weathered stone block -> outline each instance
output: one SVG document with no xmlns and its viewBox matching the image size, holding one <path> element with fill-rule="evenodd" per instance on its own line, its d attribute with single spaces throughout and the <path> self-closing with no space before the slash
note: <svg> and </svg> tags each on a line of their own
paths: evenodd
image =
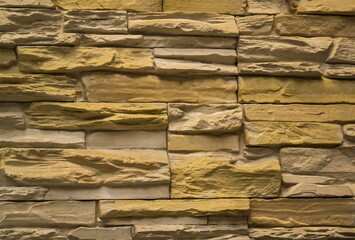
<svg viewBox="0 0 355 240">
<path fill-rule="evenodd" d="M 0 49 L 0 69 L 4 69 L 9 68 L 14 65 L 15 65 L 17 61 L 15 51 L 14 51 L 11 49 Z"/>
<path fill-rule="evenodd" d="M 337 1 L 329 0 L 301 0 L 298 2 L 297 11 L 299 13 L 305 13 L 310 14 L 308 13 L 321 14 L 337 14 L 342 15 L 340 14 L 349 15 L 355 15 L 355 8 L 354 4 L 355 3 L 350 0 L 341 0 Z"/>
<path fill-rule="evenodd" d="M 61 240 L 67 240 L 66 232 L 68 232 L 66 230 L 50 228 L 23 228 L 17 227 L 15 228 L 1 228 L 0 231 L 0 238 L 8 240 L 34 240 L 32 239 L 41 240 L 46 240 L 50 239 Z"/>
<path fill-rule="evenodd" d="M 272 30 L 274 20 L 274 16 L 264 15 L 252 15 L 250 16 L 240 17 L 236 17 L 236 20 L 240 34 L 241 35 L 270 35 Z"/>
<path fill-rule="evenodd" d="M 248 10 L 249 14 L 272 14 L 287 13 L 288 11 L 286 3 L 284 0 L 271 0 L 267 1 L 263 0 L 248 0 Z"/>
<path fill-rule="evenodd" d="M 38 8 L 54 8 L 55 6 L 51 0 L 0 0 L 0 6 L 3 7 L 19 7 Z"/>
<path fill-rule="evenodd" d="M 142 225 L 158 226 L 181 225 L 207 225 L 208 221 L 207 217 L 177 217 L 171 216 L 173 217 L 124 217 L 101 219 L 100 220 L 104 226 L 129 226 L 133 225 L 137 226 Z"/>
<path fill-rule="evenodd" d="M 342 79 L 351 80 L 355 79 L 355 65 L 345 64 L 324 64 L 321 68 L 322 72 L 324 77 L 336 79 Z"/>
<path fill-rule="evenodd" d="M 25 201 L 44 200 L 45 198 L 45 194 L 47 193 L 48 189 L 41 187 L 22 187 L 9 186 L 5 187 L 0 187 L 0 200 L 3 201 Z M 1 232 L 0 235 L 1 237 Z"/>
<path fill-rule="evenodd" d="M 344 63 L 355 64 L 355 51 L 354 47 L 355 43 L 355 39 L 351 38 L 336 38 L 333 43 L 331 51 L 327 59 L 326 58 L 326 62 L 331 63 Z"/>
<path fill-rule="evenodd" d="M 355 124 L 350 124 L 346 125 L 342 127 L 345 138 L 346 138 L 351 141 L 355 141 Z"/>
<path fill-rule="evenodd" d="M 12 128 L 19 129 L 24 129 L 25 127 L 25 122 L 24 115 L 22 112 L 20 105 L 16 103 L 1 103 L 0 106 L 0 123 L 1 129 L 14 129 Z"/>
<path fill-rule="evenodd" d="M 68 233 L 68 240 L 122 240 L 131 240 L 132 238 L 131 232 L 133 231 L 132 226 L 128 226 L 126 227 L 102 228 L 93 228 L 81 227 L 73 230 Z"/>
</svg>

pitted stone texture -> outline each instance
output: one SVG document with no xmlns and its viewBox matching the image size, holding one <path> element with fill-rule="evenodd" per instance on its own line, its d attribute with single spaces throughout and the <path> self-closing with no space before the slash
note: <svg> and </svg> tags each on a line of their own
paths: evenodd
<svg viewBox="0 0 355 240">
<path fill-rule="evenodd" d="M 249 14 L 272 14 L 287 13 L 288 9 L 285 0 L 272 0 L 268 1 L 262 0 L 248 0 L 248 10 Z"/>
<path fill-rule="evenodd" d="M 355 228 L 355 217 L 354 213 L 355 205 L 355 199 L 319 198 L 321 199 L 286 199 L 264 200 L 259 199 L 251 201 L 251 210 L 249 220 L 249 225 L 253 227 L 292 227 L 315 226 L 334 226 Z"/>
<path fill-rule="evenodd" d="M 14 65 L 16 65 L 16 56 L 15 51 L 14 51 L 11 49 L 0 49 L 0 69 L 4 69 L 9 68 Z"/>
<path fill-rule="evenodd" d="M 60 130 L 64 129 L 69 130 L 78 130 L 82 129 L 95 130 L 165 130 L 167 125 L 167 121 L 166 104 L 159 104 L 149 103 L 145 104 L 125 103 L 90 103 L 84 102 L 64 103 L 39 102 L 41 103 L 32 103 L 27 111 L 28 123 L 30 127 L 42 129 L 55 129 Z"/>
<path fill-rule="evenodd" d="M 354 47 L 355 43 L 355 38 L 336 38 L 333 43 L 331 52 L 326 60 L 327 63 L 342 63 L 355 64 L 355 51 Z"/>
<path fill-rule="evenodd" d="M 95 187 L 105 186 L 112 187 L 126 187 L 155 186 L 164 185 L 168 187 L 170 176 L 167 155 L 165 151 L 143 150 L 100 150 L 78 149 L 6 149 L 4 153 L 3 168 L 7 178 L 20 184 L 30 185 L 51 186 Z M 56 169 L 55 173 L 50 169 Z M 27 165 L 30 160 L 31 165 Z"/>
<path fill-rule="evenodd" d="M 55 6 L 51 0 L 0 0 L 0 6 L 3 7 L 19 7 L 38 8 L 54 8 Z"/>
<path fill-rule="evenodd" d="M 308 79 L 286 78 L 260 77 L 239 77 L 239 85 L 238 98 L 241 103 L 355 103 L 354 93 L 355 91 L 355 86 L 352 81 L 347 81 L 333 80 L 325 78 L 321 79 Z"/>
<path fill-rule="evenodd" d="M 236 21 L 239 29 L 240 35 L 267 35 L 271 34 L 272 29 L 274 20 L 274 16 L 264 15 L 251 15 L 253 16 L 237 17 L 236 16 Z"/>
<path fill-rule="evenodd" d="M 0 231 L 0 239 L 13 240 L 46 240 L 50 239 L 57 240 L 67 240 L 67 230 L 58 229 L 50 228 L 21 228 L 17 227 L 15 228 L 1 228 Z"/>
<path fill-rule="evenodd" d="M 104 226 L 126 226 L 133 225 L 137 226 L 142 225 L 158 226 L 173 225 L 207 225 L 208 221 L 207 217 L 173 217 L 175 216 L 169 217 L 170 216 L 166 217 L 126 217 L 108 218 L 103 220 L 105 221 L 100 220 Z"/>
<path fill-rule="evenodd" d="M 351 80 L 355 79 L 355 65 L 347 64 L 324 64 L 321 68 L 324 77 L 336 79 L 340 79 Z"/>
<path fill-rule="evenodd" d="M 47 193 L 48 189 L 41 187 L 22 187 L 9 186 L 5 187 L 0 187 L 0 200 L 3 201 L 25 201 L 44 200 L 45 198 L 45 194 Z M 1 237 L 1 232 L 0 235 Z"/>
<path fill-rule="evenodd" d="M 182 13 L 177 12 L 173 13 L 128 13 L 129 31 L 131 33 L 137 34 L 158 35 L 197 35 L 208 36 L 231 37 L 236 37 L 238 34 L 238 29 L 235 21 L 234 16 L 202 13 Z"/>
<path fill-rule="evenodd" d="M 87 96 L 89 101 L 96 102 L 179 102 L 202 103 L 206 102 L 217 103 L 233 103 L 237 101 L 235 92 L 237 88 L 236 78 L 232 77 L 204 76 L 206 77 L 194 76 L 166 76 L 123 74 L 101 73 L 93 73 L 83 76 L 83 81 Z"/>
<path fill-rule="evenodd" d="M 228 157 L 215 156 L 207 154 L 190 154 L 186 155 L 180 154 L 170 154 L 169 155 L 171 166 L 172 181 L 171 186 L 171 198 L 219 198 L 242 197 L 274 197 L 278 196 L 281 182 L 281 174 L 279 162 L 276 158 L 257 161 L 246 164 L 235 163 L 236 161 Z"/>
<path fill-rule="evenodd" d="M 191 12 L 199 12 L 216 13 L 223 14 L 240 15 L 244 15 L 246 11 L 246 4 L 247 6 L 246 0 L 223 0 L 217 2 L 213 0 L 205 0 L 202 5 L 199 0 L 164 0 L 163 11 Z"/>
<path fill-rule="evenodd" d="M 0 106 L 0 128 L 3 129 L 24 129 L 25 127 L 25 122 L 24 115 L 21 108 L 19 104 L 15 103 L 1 103 Z"/>
<path fill-rule="evenodd" d="M 346 138 L 351 141 L 355 141 L 355 124 L 349 124 L 342 127 L 343 131 L 345 138 Z"/>
<path fill-rule="evenodd" d="M 74 48 L 68 47 L 40 46 L 42 47 L 18 47 L 18 53 L 20 68 L 21 72 L 46 73 L 67 73 L 89 71 L 100 70 L 145 72 L 154 70 L 152 50 L 148 49 L 118 48 L 106 48 L 84 47 L 78 47 Z"/>
<path fill-rule="evenodd" d="M 169 131 L 173 133 L 186 134 L 225 133 L 231 133 L 240 130 L 242 123 L 242 110 L 241 105 L 237 104 L 168 104 L 169 112 Z"/>
<path fill-rule="evenodd" d="M 0 74 L 0 101 L 15 101 L 19 102 L 42 101 L 76 101 L 79 90 L 76 85 L 78 81 L 74 78 L 64 76 L 48 75 L 38 74 L 34 75 L 30 74 Z"/>
<path fill-rule="evenodd" d="M 298 2 L 297 11 L 298 13 L 317 14 L 328 14 L 349 15 L 355 15 L 355 6 L 353 1 L 351 0 L 341 0 L 334 2 L 336 1 L 330 0 L 301 0 Z"/>
<path fill-rule="evenodd" d="M 339 145 L 343 142 L 343 137 L 340 126 L 335 124 L 321 123 L 295 122 L 245 122 L 245 141 L 247 146 L 288 146 L 320 145 Z"/>
<path fill-rule="evenodd" d="M 325 122 L 346 123 L 355 122 L 355 106 L 350 104 L 317 105 L 301 104 L 290 104 L 286 105 L 268 104 L 248 104 L 243 106 L 244 113 L 246 121 L 265 121 L 298 122 Z"/>
<path fill-rule="evenodd" d="M 292 35 L 308 37 L 319 36 L 342 37 L 355 37 L 355 17 L 339 16 L 330 16 L 308 15 L 286 15 L 282 14 L 275 17 L 276 32 L 281 35 Z"/>
<path fill-rule="evenodd" d="M 132 238 L 131 233 L 133 230 L 132 231 L 132 227 L 128 226 L 126 227 L 102 228 L 93 228 L 81 227 L 73 230 L 68 233 L 68 240 L 131 240 Z"/>
<path fill-rule="evenodd" d="M 66 9 L 93 9 L 91 10 L 108 9 L 128 10 L 135 11 L 146 11 L 153 12 L 162 11 L 162 0 L 147 0 L 143 1 L 137 0 L 73 0 L 53 0 L 54 3 L 61 8 Z"/>
</svg>

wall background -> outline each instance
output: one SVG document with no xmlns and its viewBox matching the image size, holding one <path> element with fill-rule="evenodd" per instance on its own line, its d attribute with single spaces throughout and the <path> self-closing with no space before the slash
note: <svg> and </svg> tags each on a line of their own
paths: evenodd
<svg viewBox="0 0 355 240">
<path fill-rule="evenodd" d="M 204 239 L 264 240 L 283 239 L 355 239 L 355 16 L 355 2 L 351 0 L 268 0 L 112 0 L 0 0 L 0 160 L 0 240 L 49 240 Z"/>
</svg>

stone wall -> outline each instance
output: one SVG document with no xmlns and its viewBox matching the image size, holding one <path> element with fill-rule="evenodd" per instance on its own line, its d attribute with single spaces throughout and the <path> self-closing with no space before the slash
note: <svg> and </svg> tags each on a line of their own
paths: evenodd
<svg viewBox="0 0 355 240">
<path fill-rule="evenodd" d="M 0 240 L 80 240 L 201 239 L 267 240 L 300 239 L 306 240 L 355 239 L 355 81 L 355 0 L 75 0 L 0 0 Z"/>
</svg>

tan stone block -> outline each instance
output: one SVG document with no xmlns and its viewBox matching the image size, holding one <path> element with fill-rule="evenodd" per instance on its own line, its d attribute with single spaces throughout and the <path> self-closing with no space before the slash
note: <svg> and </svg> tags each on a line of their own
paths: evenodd
<svg viewBox="0 0 355 240">
<path fill-rule="evenodd" d="M 12 240 L 34 240 L 32 239 L 41 240 L 47 240 L 51 238 L 57 240 L 67 240 L 67 230 L 50 228 L 23 228 L 18 227 L 14 228 L 1 228 L 0 231 L 0 237 L 1 239 Z"/>
<path fill-rule="evenodd" d="M 168 76 L 115 74 L 109 73 L 94 73 L 83 76 L 83 81 L 88 99 L 93 102 L 182 102 L 187 102 L 196 103 L 205 102 L 218 103 L 222 102 L 229 103 L 237 102 L 235 93 L 237 89 L 236 78 L 232 77 L 207 76 L 203 77 L 199 76 Z"/>
<path fill-rule="evenodd" d="M 355 85 L 350 81 L 331 80 L 326 78 L 320 79 L 308 79 L 286 78 L 260 77 L 240 77 L 238 82 L 239 86 L 239 101 L 242 103 L 355 103 L 354 90 L 355 92 Z"/>
<path fill-rule="evenodd" d="M 342 127 L 342 128 L 345 138 L 346 138 L 351 141 L 355 141 L 355 124 L 349 124 Z"/>
<path fill-rule="evenodd" d="M 320 145 L 339 145 L 343 142 L 343 137 L 340 126 L 335 124 L 321 123 L 297 122 L 245 122 L 245 141 L 247 146 L 288 146 Z"/>
<path fill-rule="evenodd" d="M 172 178 L 171 189 L 171 194 L 172 198 L 212 198 L 235 197 L 269 197 L 278 196 L 281 182 L 281 172 L 278 160 L 276 158 L 272 159 L 268 159 L 242 164 L 237 163 L 230 158 L 224 158 L 216 156 L 211 156 L 204 154 L 169 154 Z"/>
<path fill-rule="evenodd" d="M 248 0 L 248 10 L 249 14 L 272 14 L 287 13 L 288 11 L 286 3 L 284 0 L 271 0 L 267 1 L 263 0 Z"/>
<path fill-rule="evenodd" d="M 315 226 L 330 226 L 351 227 L 355 227 L 355 217 L 354 213 L 355 205 L 355 200 L 351 198 L 350 199 L 322 198 L 320 199 L 293 199 L 255 200 L 251 200 L 251 210 L 249 220 L 249 224 L 254 227 L 292 227 Z"/>
<path fill-rule="evenodd" d="M 129 240 L 133 239 L 131 234 L 133 230 L 131 226 L 127 226 L 125 227 L 103 228 L 93 228 L 81 227 L 73 230 L 68 233 L 68 239 L 71 240 L 103 240 L 107 239 L 112 240 Z"/>
<path fill-rule="evenodd" d="M 215 216 L 212 216 L 208 217 L 208 224 L 211 225 L 238 225 L 247 227 L 247 218 L 246 216 L 228 217 Z"/>
<path fill-rule="evenodd" d="M 355 65 L 347 64 L 324 64 L 321 68 L 323 76 L 328 78 L 339 79 L 351 80 L 355 79 Z"/>
<path fill-rule="evenodd" d="M 240 15 L 244 15 L 246 10 L 247 5 L 246 0 L 223 0 L 217 2 L 213 0 L 206 0 L 202 3 L 198 0 L 164 0 L 163 11 L 167 11 L 190 12 L 199 12 L 216 13 L 223 14 Z"/>
<path fill-rule="evenodd" d="M 15 52 L 11 49 L 0 49 L 0 69 L 7 68 L 8 68 L 16 64 L 16 57 Z"/>
<path fill-rule="evenodd" d="M 272 30 L 274 20 L 274 16 L 266 15 L 252 15 L 250 16 L 240 17 L 236 17 L 236 21 L 239 29 L 240 35 L 270 35 Z"/>
<path fill-rule="evenodd" d="M 207 225 L 207 217 L 117 217 L 119 218 L 114 218 L 100 219 L 100 220 L 104 226 L 128 226 L 133 225 L 137 226 L 142 225 L 155 225 L 160 226 L 165 225 L 163 226 L 172 225 Z"/>
<path fill-rule="evenodd" d="M 354 47 L 355 43 L 355 39 L 351 38 L 336 38 L 333 43 L 331 51 L 327 59 L 326 60 L 327 63 L 344 63 L 355 64 L 355 51 Z M 355 12 L 355 8 L 354 6 L 354 10 Z"/>
<path fill-rule="evenodd" d="M 8 186 L 4 187 L 0 187 L 0 200 L 3 201 L 25 201 L 44 200 L 45 198 L 45 194 L 47 193 L 48 189 L 41 187 L 23 187 Z"/>
<path fill-rule="evenodd" d="M 172 13 L 129 13 L 128 17 L 129 27 L 129 32 L 135 34 L 160 35 L 199 35 L 208 36 L 231 37 L 236 37 L 238 34 L 238 30 L 237 25 L 233 16 L 203 13 L 186 13 L 174 12 Z"/>
<path fill-rule="evenodd" d="M 99 130 L 108 130 L 112 131 L 117 130 L 165 130 L 167 126 L 166 104 L 162 104 L 148 103 L 144 104 L 126 103 L 89 103 L 85 102 L 63 103 L 39 102 L 41 103 L 32 103 L 27 112 L 29 126 L 34 128 L 45 129 L 55 129 L 78 130 L 82 129 Z"/>
<path fill-rule="evenodd" d="M 29 72 L 40 73 L 44 72 L 55 73 L 65 73 L 89 71 L 100 70 L 123 71 L 148 72 L 154 70 L 152 50 L 148 49 L 118 48 L 106 48 L 84 47 L 78 47 L 74 48 L 68 47 L 46 46 L 47 47 L 42 46 L 40 47 L 18 47 L 19 67 L 22 72 Z"/>
<path fill-rule="evenodd" d="M 51 0 L 0 0 L 0 6 L 3 7 L 19 7 L 38 8 L 54 8 L 55 6 Z"/>
<path fill-rule="evenodd" d="M 336 1 L 330 0 L 300 0 L 297 7 L 297 12 L 300 13 L 322 14 L 337 14 L 342 15 L 340 14 L 349 15 L 355 15 L 355 6 L 353 1 L 351 0 L 340 0 Z"/>
<path fill-rule="evenodd" d="M 12 128 L 19 129 L 24 129 L 25 127 L 25 122 L 24 115 L 21 108 L 19 104 L 15 103 L 1 103 L 0 106 L 0 125 L 2 129 L 14 129 Z"/>
</svg>

